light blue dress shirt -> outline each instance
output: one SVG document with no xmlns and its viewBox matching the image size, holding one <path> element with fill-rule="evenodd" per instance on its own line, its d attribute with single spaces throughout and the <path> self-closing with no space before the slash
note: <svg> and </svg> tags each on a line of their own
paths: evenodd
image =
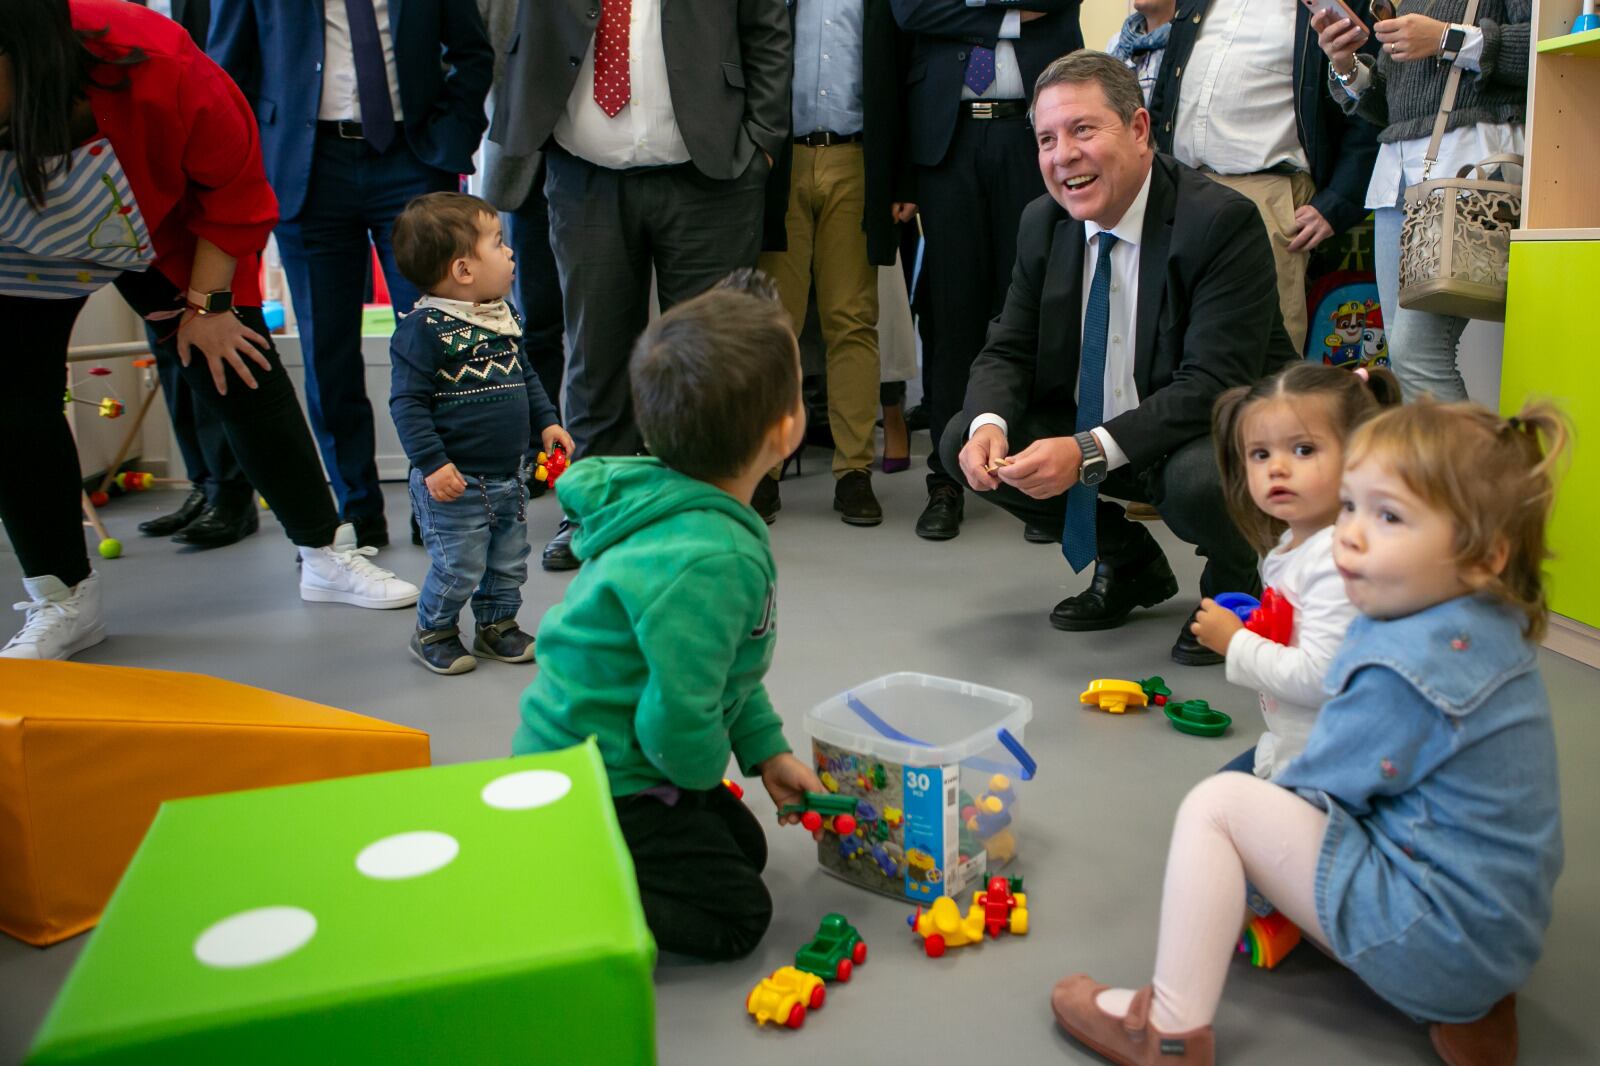
<svg viewBox="0 0 1600 1066">
<path fill-rule="evenodd" d="M 863 50 L 864 0 L 790 0 L 795 10 L 795 69 L 792 106 L 793 132 L 798 136 L 820 131 L 851 135 L 863 130 Z"/>
</svg>

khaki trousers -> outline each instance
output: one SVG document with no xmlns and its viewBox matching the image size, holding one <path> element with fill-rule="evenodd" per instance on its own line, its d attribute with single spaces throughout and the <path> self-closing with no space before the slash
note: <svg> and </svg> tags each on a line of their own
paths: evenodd
<svg viewBox="0 0 1600 1066">
<path fill-rule="evenodd" d="M 836 477 L 850 470 L 869 470 L 873 458 L 879 387 L 878 306 L 878 269 L 868 261 L 866 236 L 862 226 L 865 198 L 864 159 L 861 142 L 817 148 L 794 144 L 789 202 L 786 215 L 787 251 L 762 253 L 758 265 L 774 279 L 797 334 L 804 324 L 811 287 L 815 285 L 820 323 L 825 343 L 829 423 L 836 447 L 832 470 Z"/>
<path fill-rule="evenodd" d="M 1245 175 L 1223 175 L 1204 170 L 1210 178 L 1246 196 L 1256 204 L 1266 226 L 1276 264 L 1279 298 L 1285 327 L 1296 352 L 1303 356 L 1308 328 L 1306 279 L 1310 251 L 1290 252 L 1287 247 L 1296 233 L 1295 210 L 1309 203 L 1316 190 L 1310 176 L 1302 171 L 1287 175 L 1264 173 Z"/>
</svg>

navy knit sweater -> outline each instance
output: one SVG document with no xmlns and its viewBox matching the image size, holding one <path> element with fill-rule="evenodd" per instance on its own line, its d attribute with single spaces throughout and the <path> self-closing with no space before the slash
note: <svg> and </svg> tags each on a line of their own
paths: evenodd
<svg viewBox="0 0 1600 1066">
<path fill-rule="evenodd" d="M 515 473 L 531 445 L 536 443 L 542 430 L 557 423 L 557 414 L 529 362 L 518 337 L 498 334 L 429 306 L 402 318 L 391 340 L 391 414 L 409 461 L 426 476 L 451 462 L 465 475 L 503 476 Z"/>
</svg>

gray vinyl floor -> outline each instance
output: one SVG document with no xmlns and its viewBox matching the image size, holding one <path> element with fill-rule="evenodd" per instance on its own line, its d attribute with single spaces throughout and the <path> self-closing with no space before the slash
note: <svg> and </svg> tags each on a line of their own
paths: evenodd
<svg viewBox="0 0 1600 1066">
<path fill-rule="evenodd" d="M 926 960 L 904 924 L 911 908 L 846 885 L 819 871 L 808 836 L 774 829 L 768 880 L 778 907 L 773 927 L 753 958 L 716 966 L 663 964 L 657 973 L 659 1058 L 671 1064 L 987 1062 L 1017 1064 L 1097 1061 L 1055 1030 L 1045 1000 L 1053 980 L 1076 969 L 1127 985 L 1149 980 L 1170 819 L 1187 788 L 1255 740 L 1254 695 L 1229 687 L 1220 670 L 1177 667 L 1166 652 L 1191 603 L 1187 597 L 1139 615 L 1121 631 L 1068 636 L 1046 624 L 1051 604 L 1082 587 L 1054 548 L 1025 544 L 1019 524 L 969 496 L 967 522 L 957 541 L 928 545 L 911 531 L 923 498 L 919 471 L 873 479 L 889 517 L 878 529 L 846 528 L 833 513 L 826 453 L 811 450 L 806 476 L 783 483 L 783 511 L 772 533 L 780 574 L 779 650 L 767 684 L 799 747 L 805 710 L 852 684 L 900 669 L 984 682 L 1031 698 L 1035 717 L 1025 737 L 1041 768 L 1023 794 L 1019 838 L 1033 921 L 1030 934 Z M 134 525 L 176 503 L 173 495 L 115 501 L 105 519 L 127 546 L 125 558 L 101 564 L 111 637 L 82 661 L 200 671 L 427 729 L 438 764 L 507 755 L 518 694 L 537 668 L 488 663 L 463 678 L 438 678 L 421 671 L 404 649 L 414 612 L 381 613 L 300 603 L 289 546 L 270 516 L 259 534 L 232 548 L 194 555 L 137 536 Z M 1600 964 L 1600 791 L 1592 768 L 1600 761 L 1595 672 L 1554 654 L 1542 655 L 1560 743 L 1567 857 L 1544 958 L 1519 1001 L 1524 1063 L 1600 1063 L 1594 1007 Z M 1274 973 L 1235 962 L 1216 1026 L 1223 1061 L 1236 1063 L 1423 1063 L 1435 1061 L 1425 1034 L 1312 949 L 1302 948 Z M 743 997 L 760 976 L 784 963 L 830 909 L 845 911 L 869 940 L 871 959 L 799 1032 L 759 1030 L 743 1011 Z M 0 936 L 0 1064 L 19 1060 L 85 939 L 40 951 Z M 1093 676 L 1140 678 L 1157 671 L 1178 690 L 1235 714 L 1235 728 L 1221 741 L 1185 737 L 1148 712 L 1118 717 L 1078 709 L 1075 697 Z M 568 580 L 534 568 L 521 617 L 531 630 Z M 382 554 L 382 563 L 419 582 L 427 557 L 405 542 Z M 1199 568 L 1191 553 L 1158 528 L 1181 580 L 1192 590 Z M 532 531 L 540 542 L 558 518 L 548 498 L 532 504 Z M 0 546 L 0 588 L 20 591 L 16 558 Z M 404 534 L 404 493 L 388 488 L 390 521 Z M 771 803 L 756 787 L 749 796 L 758 813 L 770 815 Z M 584 1061 L 545 1048 L 536 1061 Z"/>
</svg>

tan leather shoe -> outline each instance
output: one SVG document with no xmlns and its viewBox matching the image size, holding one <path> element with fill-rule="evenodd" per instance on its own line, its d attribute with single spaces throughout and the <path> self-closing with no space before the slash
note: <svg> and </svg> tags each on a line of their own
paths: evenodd
<svg viewBox="0 0 1600 1066">
<path fill-rule="evenodd" d="M 1502 998 L 1480 1019 L 1467 1023 L 1431 1023 L 1429 1027 L 1431 1041 L 1440 1058 L 1449 1066 L 1509 1066 L 1517 1061 L 1518 1031 L 1514 994 Z"/>
<path fill-rule="evenodd" d="M 1148 1018 L 1154 988 L 1148 984 L 1136 993 L 1125 1017 L 1116 1018 L 1103 1011 L 1096 1002 L 1098 995 L 1110 986 L 1096 982 L 1086 974 L 1073 974 L 1057 983 L 1051 993 L 1052 1009 L 1058 1022 L 1065 1031 L 1092 1050 L 1119 1066 L 1211 1066 L 1214 1062 L 1214 1043 L 1212 1026 L 1206 1026 L 1179 1034 L 1164 1034 L 1150 1026 Z"/>
</svg>

